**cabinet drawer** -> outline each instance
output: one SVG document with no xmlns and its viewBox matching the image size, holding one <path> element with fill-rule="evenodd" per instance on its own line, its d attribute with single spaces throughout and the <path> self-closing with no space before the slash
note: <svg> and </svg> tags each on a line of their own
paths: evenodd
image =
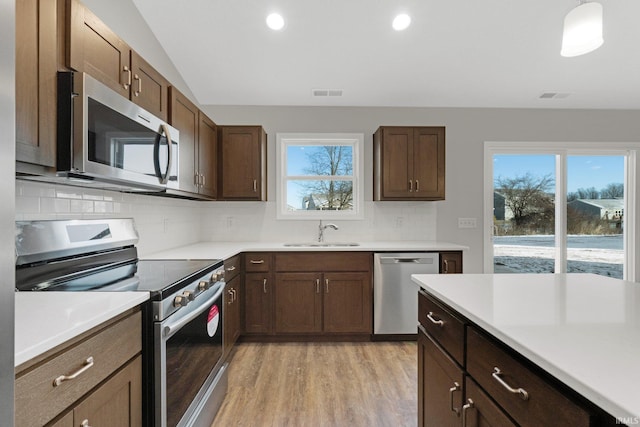
<svg viewBox="0 0 640 427">
<path fill-rule="evenodd" d="M 271 267 L 271 258 L 272 258 L 270 253 L 248 252 L 244 254 L 245 260 L 245 271 L 250 272 L 266 272 L 270 271 Z"/>
<path fill-rule="evenodd" d="M 426 331 L 430 335 L 462 366 L 464 366 L 464 322 L 460 319 L 454 316 L 451 312 L 435 301 L 422 291 L 420 291 L 418 302 L 418 315 L 419 321 Z"/>
<path fill-rule="evenodd" d="M 237 275 L 240 271 L 240 256 L 236 255 L 224 261 L 225 281 L 228 282 Z"/>
<path fill-rule="evenodd" d="M 345 271 L 370 271 L 372 260 L 372 254 L 368 252 L 303 252 L 299 253 L 279 253 L 275 255 L 275 261 L 276 271 L 301 272 L 307 272 L 330 271 L 334 272 Z"/>
<path fill-rule="evenodd" d="M 494 342 L 473 328 L 468 328 L 467 335 L 467 371 L 478 383 L 518 424 L 524 427 L 530 426 L 534 427 L 550 425 L 565 425 L 575 427 L 591 425 L 591 414 L 574 402 L 562 391 L 535 372 L 533 367 L 529 366 L 516 358 Z M 513 388 L 514 392 L 508 391 L 507 386 Z M 496 374 L 496 368 L 502 373 Z"/>
<path fill-rule="evenodd" d="M 16 426 L 29 426 L 43 425 L 62 412 L 141 351 L 141 314 L 140 310 L 132 315 L 117 322 L 74 346 L 43 361 L 43 363 L 17 377 L 15 383 L 15 414 Z M 87 366 L 86 359 L 93 357 L 93 365 L 74 379 L 65 381 L 54 387 L 54 380 L 62 375 L 70 376 Z"/>
<path fill-rule="evenodd" d="M 465 379 L 465 399 L 462 411 L 463 425 L 470 426 L 499 427 L 516 427 L 516 425 L 482 390 L 468 375 Z"/>
</svg>

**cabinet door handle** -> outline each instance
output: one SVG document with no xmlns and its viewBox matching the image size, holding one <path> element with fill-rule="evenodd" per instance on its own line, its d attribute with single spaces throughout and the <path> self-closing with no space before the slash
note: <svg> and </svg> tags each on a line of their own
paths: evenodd
<svg viewBox="0 0 640 427">
<path fill-rule="evenodd" d="M 236 302 L 237 300 L 237 291 L 233 288 L 231 289 L 232 293 L 232 298 L 233 296 L 232 302 Z"/>
<path fill-rule="evenodd" d="M 83 363 L 83 367 L 78 370 L 72 374 L 67 376 L 68 375 L 61 375 L 54 379 L 53 386 L 56 387 L 62 384 L 63 382 L 75 379 L 80 375 L 84 373 L 94 365 L 94 361 L 93 357 L 88 357 Z"/>
<path fill-rule="evenodd" d="M 319 294 L 320 292 L 320 280 L 318 277 L 316 280 L 316 293 Z"/>
<path fill-rule="evenodd" d="M 125 79 L 125 83 L 123 84 L 123 88 L 128 90 L 131 85 L 132 81 L 132 75 L 131 71 L 128 66 L 125 65 L 123 68 L 123 73 L 126 73 L 127 75 Z"/>
<path fill-rule="evenodd" d="M 467 421 L 466 423 L 467 417 L 467 411 L 475 407 L 474 403 L 472 399 L 468 398 L 467 400 L 468 404 L 463 405 L 462 410 L 462 427 L 467 427 Z"/>
<path fill-rule="evenodd" d="M 520 396 L 522 400 L 528 400 L 529 395 L 527 391 L 522 388 L 513 388 L 500 377 L 502 373 L 498 367 L 494 367 L 494 372 L 492 373 L 492 377 L 507 390 L 511 393 L 516 394 Z"/>
<path fill-rule="evenodd" d="M 409 180 L 409 192 L 413 192 L 413 181 L 411 180 Z"/>
<path fill-rule="evenodd" d="M 439 327 L 443 327 L 444 325 L 444 321 L 442 320 L 438 320 L 433 317 L 433 312 L 430 312 L 427 314 L 427 318 L 434 324 L 438 325 Z"/>
<path fill-rule="evenodd" d="M 229 296 L 229 302 L 228 300 L 227 305 L 231 305 L 233 302 L 233 293 L 231 289 L 229 289 L 228 288 L 227 293 Z"/>
<path fill-rule="evenodd" d="M 267 278 L 264 278 L 263 281 L 263 291 L 266 295 L 267 291 Z"/>
<path fill-rule="evenodd" d="M 133 77 L 137 82 L 137 90 L 134 91 L 134 96 L 138 96 L 141 94 L 142 90 L 141 78 L 136 74 L 135 73 Z"/>
<path fill-rule="evenodd" d="M 264 260 L 263 259 L 259 260 L 252 260 L 254 259 L 250 260 L 250 263 L 253 264 L 263 264 L 264 262 Z"/>
<path fill-rule="evenodd" d="M 329 293 L 329 279 L 327 279 L 329 278 L 325 279 L 325 293 Z"/>
<path fill-rule="evenodd" d="M 444 266 L 443 274 L 444 272 L 444 274 L 448 274 L 449 273 L 448 264 L 448 260 L 445 259 L 443 262 Z"/>
<path fill-rule="evenodd" d="M 204 174 L 199 175 L 201 176 L 201 185 L 204 187 L 206 184 L 206 179 Z"/>
<path fill-rule="evenodd" d="M 460 413 L 460 409 L 454 407 L 454 397 L 453 397 L 455 392 L 461 390 L 459 383 L 455 382 L 454 381 L 454 386 L 449 389 L 450 405 L 450 410 L 455 413 L 459 415 Z"/>
<path fill-rule="evenodd" d="M 416 186 L 416 190 L 414 191 L 419 192 L 419 180 L 415 180 Z"/>
<path fill-rule="evenodd" d="M 91 427 L 89 423 L 89 421 L 90 420 L 86 419 L 81 422 L 80 427 Z"/>
<path fill-rule="evenodd" d="M 257 179 L 254 179 L 253 182 L 253 192 L 257 192 Z"/>
<path fill-rule="evenodd" d="M 197 172 L 195 175 L 194 173 L 194 185 L 197 187 L 201 186 L 200 185 L 200 176 Z"/>
</svg>

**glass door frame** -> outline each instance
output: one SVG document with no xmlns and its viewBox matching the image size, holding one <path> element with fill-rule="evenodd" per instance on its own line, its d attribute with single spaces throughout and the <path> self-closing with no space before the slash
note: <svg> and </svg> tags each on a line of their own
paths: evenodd
<svg viewBox="0 0 640 427">
<path fill-rule="evenodd" d="M 625 280 L 636 281 L 636 272 L 640 270 L 640 261 L 636 256 L 640 247 L 639 236 L 640 225 L 639 221 L 640 199 L 637 195 L 637 190 L 640 186 L 637 173 L 637 160 L 640 149 L 640 142 L 528 142 L 522 141 L 510 142 L 484 141 L 484 222 L 483 232 L 484 250 L 483 269 L 484 273 L 494 273 L 493 228 L 493 194 L 494 190 L 493 159 L 495 154 L 534 155 L 556 155 L 555 174 L 555 269 L 555 273 L 567 273 L 566 215 L 567 173 L 567 157 L 577 155 L 603 156 L 610 155 L 624 156 L 624 209 L 625 215 L 623 276 Z"/>
</svg>

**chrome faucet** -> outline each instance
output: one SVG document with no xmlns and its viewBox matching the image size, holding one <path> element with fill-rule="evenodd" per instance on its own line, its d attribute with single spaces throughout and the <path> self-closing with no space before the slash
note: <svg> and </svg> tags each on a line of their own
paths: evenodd
<svg viewBox="0 0 640 427">
<path fill-rule="evenodd" d="M 318 228 L 318 242 L 323 242 L 324 240 L 324 230 L 327 228 L 331 228 L 338 231 L 339 227 L 338 226 L 332 223 L 327 224 L 323 226 L 322 220 L 320 220 Z"/>
</svg>

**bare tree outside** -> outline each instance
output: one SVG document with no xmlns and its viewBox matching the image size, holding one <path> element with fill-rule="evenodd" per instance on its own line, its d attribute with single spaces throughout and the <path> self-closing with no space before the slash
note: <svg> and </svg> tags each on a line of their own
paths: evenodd
<svg viewBox="0 0 640 427">
<path fill-rule="evenodd" d="M 620 199 L 624 197 L 624 184 L 620 183 L 609 183 L 605 188 L 600 191 L 600 198 L 605 199 L 613 199 L 620 198 Z"/>
<path fill-rule="evenodd" d="M 319 179 L 313 181 L 309 181 L 301 184 L 307 197 L 313 200 L 312 206 L 316 209 L 344 210 L 353 208 L 353 182 L 349 180 Z M 305 174 L 319 176 L 351 176 L 353 172 L 352 150 L 350 146 L 334 145 L 336 146 L 320 146 L 315 150 L 310 151 L 307 156 L 309 166 L 304 169 Z"/>
<path fill-rule="evenodd" d="M 554 217 L 553 210 L 554 207 L 553 198 L 548 192 L 553 188 L 554 180 L 549 174 L 541 177 L 536 177 L 529 173 L 526 174 L 508 178 L 499 177 L 495 183 L 495 190 L 505 198 L 505 207 L 511 212 L 514 225 L 518 231 L 522 231 L 525 227 L 537 231 L 541 227 L 553 230 L 553 221 Z"/>
</svg>

